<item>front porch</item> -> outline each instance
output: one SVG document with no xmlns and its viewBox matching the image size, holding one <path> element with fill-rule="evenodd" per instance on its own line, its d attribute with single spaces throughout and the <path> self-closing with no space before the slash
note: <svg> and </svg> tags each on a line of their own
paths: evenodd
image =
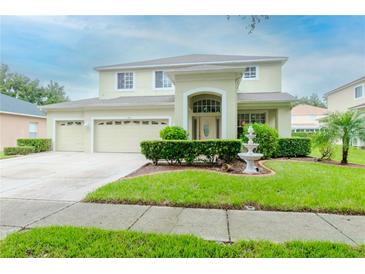
<svg viewBox="0 0 365 274">
<path fill-rule="evenodd" d="M 196 67 L 190 68 L 178 69 L 167 71 L 169 77 L 173 82 L 175 86 L 175 111 L 174 124 L 182 127 L 188 131 L 191 139 L 214 139 L 218 138 L 227 139 L 236 139 L 242 130 L 243 123 L 265 123 L 276 129 L 281 137 L 291 137 L 291 103 L 294 97 L 287 93 L 279 92 L 259 92 L 251 93 L 238 91 L 244 68 L 230 67 L 205 66 L 198 69 Z"/>
</svg>

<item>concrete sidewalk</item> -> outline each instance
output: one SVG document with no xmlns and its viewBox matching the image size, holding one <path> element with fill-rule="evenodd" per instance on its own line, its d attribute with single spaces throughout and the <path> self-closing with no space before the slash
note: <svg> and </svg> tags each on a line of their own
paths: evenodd
<svg viewBox="0 0 365 274">
<path fill-rule="evenodd" d="M 208 240 L 227 242 L 233 242 L 239 240 L 268 240 L 279 242 L 294 240 L 321 240 L 346 243 L 354 245 L 359 244 L 365 244 L 365 216 L 348 216 L 328 214 L 258 211 L 207 209 L 201 209 L 149 206 L 100 204 L 76 202 L 27 199 L 10 199 L 2 198 L 0 202 L 0 231 L 3 237 L 8 233 L 22 229 L 53 225 L 65 225 L 82 226 L 121 230 L 127 229 L 136 231 L 153 232 L 173 234 L 193 234 Z"/>
</svg>

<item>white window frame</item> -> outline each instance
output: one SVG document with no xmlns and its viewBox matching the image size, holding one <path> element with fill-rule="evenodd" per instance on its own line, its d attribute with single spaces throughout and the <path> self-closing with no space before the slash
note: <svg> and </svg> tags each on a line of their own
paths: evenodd
<svg viewBox="0 0 365 274">
<path fill-rule="evenodd" d="M 155 70 L 153 71 L 152 72 L 152 86 L 153 90 L 171 90 L 171 92 L 175 88 L 173 83 L 170 78 L 171 85 L 172 83 L 171 87 L 161 87 L 163 88 L 156 87 L 156 72 L 162 71 L 164 76 L 166 73 L 162 70 Z"/>
<path fill-rule="evenodd" d="M 364 88 L 364 84 L 361 84 L 354 87 L 354 99 L 357 100 L 364 98 L 365 94 L 364 96 L 365 91 Z M 356 97 L 356 88 L 357 88 L 360 87 L 362 88 L 362 95 L 360 97 Z"/>
<path fill-rule="evenodd" d="M 248 110 L 247 111 L 245 110 L 238 110 L 237 115 L 248 114 L 251 116 L 251 114 L 260 114 L 264 113 L 265 115 L 265 123 L 263 124 L 269 124 L 268 117 L 269 119 L 268 112 L 267 110 L 261 110 L 263 111 L 257 110 L 250 110 L 252 111 Z M 237 127 L 242 127 L 241 125 L 237 125 Z"/>
<path fill-rule="evenodd" d="M 38 136 L 38 122 L 29 122 L 28 127 L 28 134 L 29 138 L 37 138 Z M 34 125 L 35 125 L 35 131 L 31 131 L 31 126 Z M 30 135 L 32 134 L 30 133 L 35 133 L 36 135 L 35 137 Z"/>
<path fill-rule="evenodd" d="M 119 71 L 115 73 L 115 90 L 118 91 L 134 91 L 136 87 L 136 73 L 133 71 Z M 133 88 L 118 88 L 118 74 L 122 74 L 120 73 L 132 73 L 133 75 Z"/>
<path fill-rule="evenodd" d="M 244 70 L 242 79 L 246 81 L 255 80 L 259 80 L 259 66 L 257 65 L 251 65 L 253 66 L 248 66 L 244 69 L 246 70 L 246 68 L 250 68 L 255 67 L 256 71 L 256 76 L 253 78 L 246 78 L 245 76 L 245 72 Z"/>
</svg>

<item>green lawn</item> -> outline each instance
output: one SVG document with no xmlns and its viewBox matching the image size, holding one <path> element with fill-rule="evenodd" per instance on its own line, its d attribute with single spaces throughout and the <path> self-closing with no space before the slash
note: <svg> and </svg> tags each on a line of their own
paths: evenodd
<svg viewBox="0 0 365 274">
<path fill-rule="evenodd" d="M 71 258 L 75 257 L 84 258 L 97 258 L 148 257 L 169 258 L 173 257 L 196 258 L 258 258 L 268 258 L 276 257 L 289 258 L 294 257 L 298 258 L 351 257 L 365 257 L 365 246 L 355 247 L 343 244 L 324 242 L 306 242 L 294 241 L 281 244 L 276 244 L 266 241 L 241 241 L 230 245 L 203 240 L 194 236 L 184 235 L 172 235 L 154 234 L 126 231 L 111 231 L 92 228 L 62 227 L 35 228 L 29 231 L 13 233 L 0 242 L 0 257 L 20 258 L 27 257 L 47 258 L 52 257 Z"/>
<path fill-rule="evenodd" d="M 364 164 L 365 166 L 365 149 L 360 149 L 352 147 L 351 147 L 349 152 L 348 161 L 350 163 L 360 164 Z M 342 157 L 342 146 L 338 145 L 336 145 L 336 147 L 333 160 L 340 161 L 341 161 Z M 309 155 L 317 158 L 320 157 L 320 154 L 317 148 L 312 148 L 312 153 Z"/>
<path fill-rule="evenodd" d="M 4 152 L 0 152 L 0 160 L 3 159 L 11 158 L 12 157 L 16 157 L 13 155 L 5 155 Z"/>
<path fill-rule="evenodd" d="M 272 160 L 265 163 L 277 173 L 272 176 L 237 176 L 227 175 L 215 172 L 191 170 L 157 174 L 126 179 L 106 185 L 87 195 L 85 200 L 95 202 L 128 203 L 153 204 L 194 207 L 229 208 L 241 208 L 245 205 L 250 204 L 260 205 L 261 209 L 296 211 L 316 211 L 338 213 L 365 213 L 365 169 L 329 165 L 317 163 Z"/>
</svg>

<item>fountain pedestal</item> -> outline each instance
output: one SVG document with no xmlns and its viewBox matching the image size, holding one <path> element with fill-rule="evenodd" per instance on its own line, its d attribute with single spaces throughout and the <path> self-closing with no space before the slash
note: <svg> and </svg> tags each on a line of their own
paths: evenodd
<svg viewBox="0 0 365 274">
<path fill-rule="evenodd" d="M 248 134 L 246 136 L 248 139 L 248 143 L 244 143 L 243 145 L 247 150 L 247 152 L 243 153 L 238 153 L 238 156 L 246 162 L 246 167 L 243 171 L 243 173 L 251 174 L 258 173 L 258 168 L 255 163 L 255 162 L 263 157 L 263 154 L 253 152 L 253 150 L 257 148 L 259 144 L 253 143 L 253 140 L 255 136 L 252 126 L 250 126 L 248 130 Z"/>
</svg>

